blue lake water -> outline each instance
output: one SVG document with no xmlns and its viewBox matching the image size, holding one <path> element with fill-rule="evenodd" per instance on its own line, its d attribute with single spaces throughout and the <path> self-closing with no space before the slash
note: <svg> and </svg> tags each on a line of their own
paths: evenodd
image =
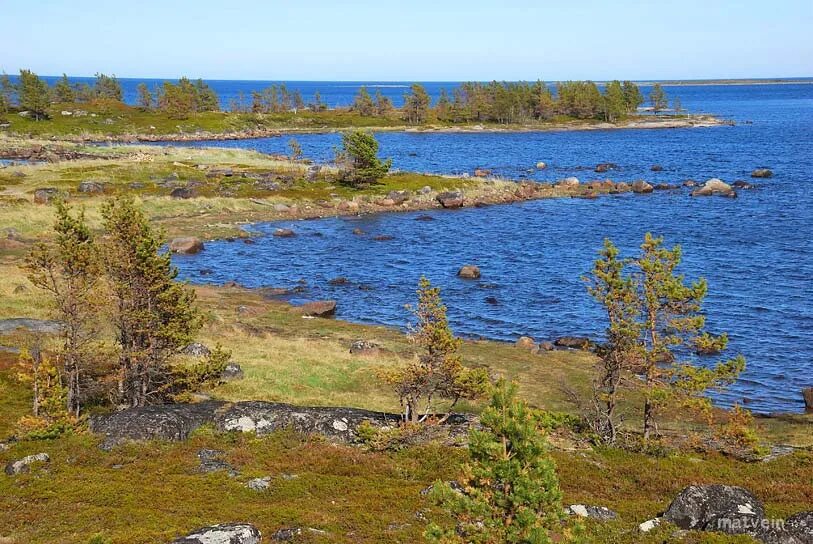
<svg viewBox="0 0 813 544">
<path fill-rule="evenodd" d="M 739 384 L 717 398 L 724 403 L 739 401 L 758 412 L 803 410 L 800 388 L 813 385 L 813 95 L 813 85 L 683 87 L 677 89 L 685 106 L 695 111 L 710 111 L 737 121 L 737 126 L 701 129 L 451 134 L 380 133 L 381 151 L 399 169 L 443 173 L 471 172 L 475 167 L 486 167 L 507 178 L 549 180 L 574 175 L 585 181 L 600 178 L 677 183 L 689 178 L 748 179 L 752 169 L 765 165 L 774 171 L 773 179 L 757 180 L 758 189 L 740 191 L 738 199 L 690 198 L 688 190 L 601 198 L 597 200 L 559 199 L 477 209 L 429 212 L 435 221 L 416 221 L 413 213 L 255 225 L 252 230 L 261 234 L 255 245 L 224 241 L 210 243 L 200 256 L 174 258 L 184 278 L 197 282 L 221 282 L 234 279 L 248 286 L 294 286 L 301 277 L 309 287 L 300 299 L 334 298 L 339 301 L 338 317 L 355 321 L 404 326 L 409 318 L 402 305 L 413 301 L 418 278 L 424 273 L 443 289 L 453 327 L 460 335 L 512 340 L 522 334 L 545 340 L 569 333 L 600 337 L 605 326 L 600 308 L 588 297 L 580 277 L 588 272 L 604 238 L 609 236 L 626 252 L 633 252 L 647 231 L 663 235 L 669 244 L 681 244 L 685 255 L 682 270 L 690 279 L 702 275 L 709 280 L 708 323 L 713 332 L 729 331 L 731 354 L 744 353 L 749 366 Z M 340 136 L 334 134 L 297 135 L 306 156 L 321 161 L 329 160 Z M 198 144 L 245 147 L 273 153 L 286 151 L 287 136 L 275 138 Z M 483 275 L 480 281 L 465 281 L 454 277 L 458 266 L 469 263 L 480 265 Z M 280 225 L 297 230 L 297 237 L 281 239 L 268 235 Z M 618 163 L 619 169 L 600 175 L 591 170 L 600 161 Z M 351 285 L 330 286 L 327 281 L 340 275 L 351 279 Z M 373 241 L 377 234 L 394 235 L 391 241 Z M 540 160 L 550 167 L 538 172 L 533 167 Z M 665 169 L 655 174 L 649 168 L 657 162 Z M 213 275 L 201 275 L 202 267 L 214 269 Z M 351 235 L 357 226 L 369 235 Z"/>
</svg>

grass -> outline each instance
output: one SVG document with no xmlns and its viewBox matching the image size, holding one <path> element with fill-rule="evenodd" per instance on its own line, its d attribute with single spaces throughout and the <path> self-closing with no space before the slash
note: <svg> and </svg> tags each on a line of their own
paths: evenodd
<svg viewBox="0 0 813 544">
<path fill-rule="evenodd" d="M 165 543 L 202 525 L 239 521 L 255 523 L 267 537 L 281 526 L 315 527 L 327 535 L 305 532 L 297 542 L 408 543 L 421 541 L 424 524 L 414 514 L 430 507 L 419 492 L 436 479 L 450 479 L 456 476 L 466 451 L 438 446 L 411 447 L 401 452 L 374 453 L 281 432 L 261 439 L 250 435 L 217 435 L 204 429 L 187 442 L 130 444 L 105 453 L 97 447 L 99 439 L 82 433 L 47 441 L 20 441 L 0 454 L 0 464 L 43 450 L 53 458 L 49 465 L 17 477 L 0 476 L 0 543 L 87 543 L 96 533 L 111 543 Z M 264 195 L 244 186 L 228 197 L 221 193 L 224 181 L 230 191 L 243 173 L 277 172 L 300 177 L 307 165 L 240 150 L 119 147 L 109 149 L 116 157 L 0 169 L 0 226 L 19 230 L 23 243 L 0 245 L 0 317 L 49 317 L 48 300 L 29 283 L 19 265 L 32 240 L 46 236 L 54 217 L 52 207 L 32 204 L 31 193 L 38 187 L 51 186 L 70 191 L 72 202 L 83 205 L 93 226 L 100 227 L 99 208 L 105 197 L 76 194 L 75 185 L 87 178 L 107 181 L 109 194 L 135 193 L 152 219 L 171 234 L 195 234 L 205 237 L 234 235 L 245 222 L 277 218 L 269 204 L 286 202 L 314 215 L 335 212 L 318 204 L 319 200 L 375 199 L 394 189 L 416 190 L 428 184 L 435 191 L 464 187 L 469 194 L 512 190 L 514 184 L 411 174 L 389 175 L 380 185 L 354 190 L 325 180 L 307 183 L 298 177 L 288 189 Z M 221 343 L 243 367 L 246 378 L 217 387 L 209 394 L 223 400 L 273 400 L 305 405 L 337 405 L 398 411 L 397 397 L 377 379 L 377 372 L 414 357 L 414 346 L 400 331 L 327 319 L 303 319 L 285 303 L 265 299 L 255 291 L 241 288 L 198 286 L 198 299 L 208 318 L 199 340 L 209 345 Z M 723 483 L 746 486 L 766 502 L 769 516 L 782 517 L 808 508 L 813 501 L 813 415 L 756 419 L 761 440 L 809 448 L 767 463 L 746 463 L 716 454 L 684 453 L 660 457 L 613 449 L 589 449 L 580 441 L 558 436 L 551 439 L 566 502 L 605 505 L 619 512 L 621 520 L 604 525 L 587 524 L 591 542 L 656 544 L 673 540 L 673 528 L 663 527 L 645 536 L 638 533 L 637 524 L 658 515 L 682 487 L 694 483 Z M 502 342 L 465 341 L 462 351 L 466 365 L 488 367 L 490 374 L 518 381 L 521 395 L 535 407 L 570 413 L 580 412 L 574 397 L 586 398 L 597 361 L 588 352 L 556 351 L 536 355 Z M 0 351 L 0 439 L 14 432 L 16 421 L 29 410 L 29 392 L 14 379 L 14 355 Z M 240 470 L 240 477 L 198 473 L 196 453 L 201 448 L 224 449 L 227 460 Z M 181 183 L 197 182 L 203 198 L 172 200 L 155 181 L 170 177 Z M 356 356 L 348 353 L 351 341 L 369 339 L 382 346 L 379 356 Z M 683 541 L 709 544 L 748 542 L 745 538 L 691 533 Z M 662 429 L 672 435 L 687 435 L 703 425 L 666 418 Z M 259 494 L 243 487 L 248 478 L 274 475 L 271 491 Z M 208 178 L 198 164 L 233 168 L 236 176 Z M 630 422 L 638 422 L 638 412 L 628 404 L 621 406 Z M 477 413 L 483 403 L 459 405 L 460 409 Z M 127 184 L 142 179 L 146 187 L 136 190 Z M 0 337 L 0 344 L 9 345 L 22 339 Z M 281 474 L 298 474 L 297 479 L 280 479 Z"/>
<path fill-rule="evenodd" d="M 4 115 L 8 134 L 41 137 L 52 136 L 84 140 L 127 139 L 137 135 L 156 137 L 163 135 L 193 135 L 201 132 L 219 134 L 254 130 L 295 132 L 340 130 L 352 128 L 367 128 L 381 130 L 481 129 L 510 130 L 522 129 L 533 130 L 584 128 L 601 124 L 599 120 L 580 120 L 562 116 L 546 121 L 538 121 L 520 125 L 509 125 L 494 123 L 470 123 L 454 124 L 433 119 L 420 126 L 408 126 L 397 111 L 387 116 L 363 116 L 345 109 L 331 109 L 320 112 L 306 111 L 261 114 L 233 112 L 209 112 L 192 114 L 184 119 L 174 119 L 162 112 L 148 111 L 114 102 L 101 102 L 92 104 L 54 104 L 49 110 L 49 119 L 39 121 L 12 113 Z M 667 115 L 660 115 L 658 120 L 663 121 L 675 118 Z M 644 116 L 645 120 L 652 121 L 652 116 Z M 63 115 L 63 111 L 70 111 L 72 115 Z"/>
</svg>

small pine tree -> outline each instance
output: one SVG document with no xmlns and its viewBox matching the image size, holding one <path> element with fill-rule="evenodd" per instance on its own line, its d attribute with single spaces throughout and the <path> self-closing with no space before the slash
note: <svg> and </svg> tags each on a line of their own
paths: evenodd
<svg viewBox="0 0 813 544">
<path fill-rule="evenodd" d="M 662 87 L 659 83 L 655 83 L 652 88 L 650 95 L 650 100 L 653 110 L 656 114 L 668 108 L 668 102 L 666 94 Z"/>
<path fill-rule="evenodd" d="M 475 429 L 470 432 L 469 445 L 469 461 L 464 467 L 461 480 L 463 492 L 454 490 L 447 484 L 436 482 L 431 496 L 455 522 L 451 528 L 434 523 L 429 526 L 425 535 L 430 542 L 446 544 L 501 544 L 505 543 L 544 544 L 552 543 L 554 534 L 560 535 L 558 542 L 571 540 L 571 532 L 563 526 L 564 514 L 561 503 L 562 496 L 554 463 L 549 454 L 544 432 L 525 403 L 516 396 L 516 385 L 500 380 L 494 390 L 491 403 L 480 416 L 481 430 Z"/>
<path fill-rule="evenodd" d="M 66 407 L 67 411 L 78 416 L 81 408 L 80 384 L 82 375 L 88 367 L 92 358 L 91 349 L 98 336 L 97 314 L 99 297 L 96 291 L 100 279 L 101 267 L 98 257 L 98 250 L 84 216 L 84 210 L 80 210 L 76 216 L 72 215 L 69 207 L 59 200 L 56 206 L 57 219 L 54 226 L 56 237 L 55 242 L 38 242 L 26 257 L 25 266 L 29 279 L 35 286 L 50 294 L 57 319 L 63 323 L 60 359 L 63 363 L 67 384 Z"/>
<path fill-rule="evenodd" d="M 378 157 L 378 143 L 374 136 L 368 132 L 360 130 L 353 131 L 344 133 L 342 137 L 343 147 L 340 157 L 345 163 L 342 176 L 344 181 L 352 185 L 361 185 L 374 182 L 386 175 L 392 165 L 392 160 L 381 161 Z"/>
<path fill-rule="evenodd" d="M 412 340 L 420 350 L 418 358 L 405 366 L 382 374 L 383 380 L 394 387 L 403 408 L 404 421 L 419 422 L 433 414 L 434 408 L 433 402 L 437 399 L 452 400 L 450 411 L 460 399 L 476 399 L 482 397 L 488 389 L 489 378 L 485 369 L 466 369 L 459 354 L 461 340 L 455 337 L 449 326 L 446 314 L 446 308 L 441 299 L 439 288 L 432 287 L 428 279 L 421 277 L 418 291 L 418 304 L 414 311 L 417 322 L 411 335 Z"/>
<path fill-rule="evenodd" d="M 628 113 L 632 113 L 636 112 L 638 107 L 645 102 L 639 88 L 636 84 L 630 81 L 623 81 L 622 88 Z"/>
<path fill-rule="evenodd" d="M 390 114 L 393 109 L 393 105 L 391 100 L 387 97 L 383 95 L 380 89 L 377 89 L 375 95 L 374 101 L 375 105 L 375 111 L 376 115 L 381 116 L 386 116 Z"/>
<path fill-rule="evenodd" d="M 195 303 L 195 291 L 175 281 L 178 270 L 172 267 L 169 253 L 160 251 L 164 243 L 162 235 L 154 230 L 141 209 L 136 206 L 132 198 L 118 198 L 105 203 L 102 208 L 105 232 L 104 263 L 113 294 L 113 322 L 115 326 L 119 351 L 118 391 L 121 402 L 134 406 L 142 406 L 160 399 L 160 391 L 173 377 L 168 361 L 192 341 L 195 333 L 201 328 L 201 315 Z"/>
<path fill-rule="evenodd" d="M 405 120 L 411 124 L 421 124 L 427 122 L 431 101 L 430 97 L 423 86 L 419 84 L 413 84 L 410 89 L 410 93 L 405 96 L 403 110 Z"/>
<path fill-rule="evenodd" d="M 151 92 L 146 84 L 142 82 L 137 87 L 137 106 L 143 110 L 148 111 L 152 109 L 154 103 L 154 99 Z"/>
<path fill-rule="evenodd" d="M 93 90 L 96 99 L 109 100 L 121 102 L 123 97 L 123 92 L 120 84 L 115 75 L 109 76 L 102 73 L 97 73 L 95 76 L 95 80 Z"/>
<path fill-rule="evenodd" d="M 17 423 L 18 431 L 24 435 L 45 437 L 60 433 L 73 426 L 77 419 L 66 409 L 67 389 L 63 386 L 58 368 L 46 357 L 41 354 L 38 348 L 31 350 L 23 349 L 18 357 L 16 377 L 19 382 L 32 388 L 32 416 L 24 416 Z"/>
<path fill-rule="evenodd" d="M 290 138 L 288 142 L 288 146 L 290 151 L 290 158 L 293 160 L 299 160 L 302 156 L 302 148 L 298 141 L 294 138 Z"/>
</svg>

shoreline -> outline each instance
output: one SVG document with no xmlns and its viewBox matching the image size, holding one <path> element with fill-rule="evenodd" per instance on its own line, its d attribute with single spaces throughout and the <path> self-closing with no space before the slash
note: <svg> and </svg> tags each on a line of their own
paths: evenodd
<svg viewBox="0 0 813 544">
<path fill-rule="evenodd" d="M 86 134 L 40 135 L 35 136 L 6 132 L 7 137 L 26 139 L 48 139 L 73 143 L 105 144 L 110 143 L 135 144 L 139 143 L 227 141 L 277 137 L 299 134 L 326 134 L 358 129 L 368 130 L 373 132 L 438 133 L 512 133 L 535 132 L 559 132 L 603 130 L 705 128 L 736 125 L 733 120 L 722 119 L 709 114 L 696 114 L 681 118 L 671 117 L 639 116 L 616 123 L 600 121 L 572 121 L 546 124 L 508 125 L 503 126 L 478 124 L 460 125 L 426 125 L 418 126 L 408 125 L 359 127 L 353 125 L 342 127 L 314 127 L 300 128 L 291 126 L 255 128 L 224 132 L 201 131 L 188 133 L 153 134 L 147 133 L 123 134 Z"/>
</svg>

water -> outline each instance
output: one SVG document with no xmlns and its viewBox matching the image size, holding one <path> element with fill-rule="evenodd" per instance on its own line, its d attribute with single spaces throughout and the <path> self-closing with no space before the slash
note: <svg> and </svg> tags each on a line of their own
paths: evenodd
<svg viewBox="0 0 813 544">
<path fill-rule="evenodd" d="M 703 275 L 709 280 L 708 325 L 713 332 L 729 331 L 730 347 L 726 355 L 745 354 L 749 366 L 739 383 L 718 398 L 724 404 L 744 400 L 754 412 L 803 410 L 800 388 L 813 385 L 813 194 L 813 86 L 807 85 L 680 87 L 682 104 L 693 110 L 713 111 L 737 121 L 737 126 L 706 129 L 600 131 L 594 132 L 437 134 L 379 133 L 382 155 L 393 157 L 396 168 L 451 174 L 485 166 L 506 177 L 548 180 L 576 174 L 583 181 L 600 177 L 591 170 L 599 162 L 617 162 L 619 169 L 608 174 L 615 180 L 644 179 L 676 183 L 688 178 L 748 179 L 751 170 L 764 165 L 775 171 L 772 180 L 754 180 L 760 188 L 741 192 L 739 199 L 691 198 L 686 191 L 599 198 L 595 201 L 560 199 L 478 209 L 429 212 L 435 221 L 416 221 L 416 213 L 257 225 L 252 229 L 267 235 L 279 226 L 293 227 L 300 235 L 286 240 L 262 235 L 255 245 L 213 241 L 200 256 L 175 258 L 183 277 L 196 282 L 221 282 L 234 279 L 248 286 L 293 286 L 303 277 L 310 287 L 301 299 L 334 298 L 339 301 L 338 317 L 361 322 L 404 326 L 409 318 L 402 305 L 413 301 L 418 278 L 424 273 L 443 289 L 452 325 L 458 334 L 509 340 L 525 334 L 544 340 L 567 334 L 601 335 L 605 325 L 600 308 L 588 297 L 580 277 L 588 272 L 605 236 L 611 238 L 627 253 L 634 252 L 647 230 L 665 236 L 669 244 L 680 243 L 684 251 L 683 271 L 690 279 Z M 334 134 L 297 136 L 307 156 L 327 161 L 339 137 Z M 214 143 L 284 153 L 288 137 Z M 465 281 L 454 277 L 458 266 L 477 263 L 484 273 L 481 281 Z M 340 275 L 352 280 L 349 286 L 329 286 L 327 281 Z M 392 241 L 372 241 L 376 234 L 393 234 Z M 538 160 L 551 165 L 544 171 L 532 170 Z M 350 234 L 357 226 L 370 234 L 362 237 Z M 654 173 L 648 169 L 657 162 L 665 171 Z M 199 274 L 203 267 L 215 270 L 211 277 Z"/>
</svg>

